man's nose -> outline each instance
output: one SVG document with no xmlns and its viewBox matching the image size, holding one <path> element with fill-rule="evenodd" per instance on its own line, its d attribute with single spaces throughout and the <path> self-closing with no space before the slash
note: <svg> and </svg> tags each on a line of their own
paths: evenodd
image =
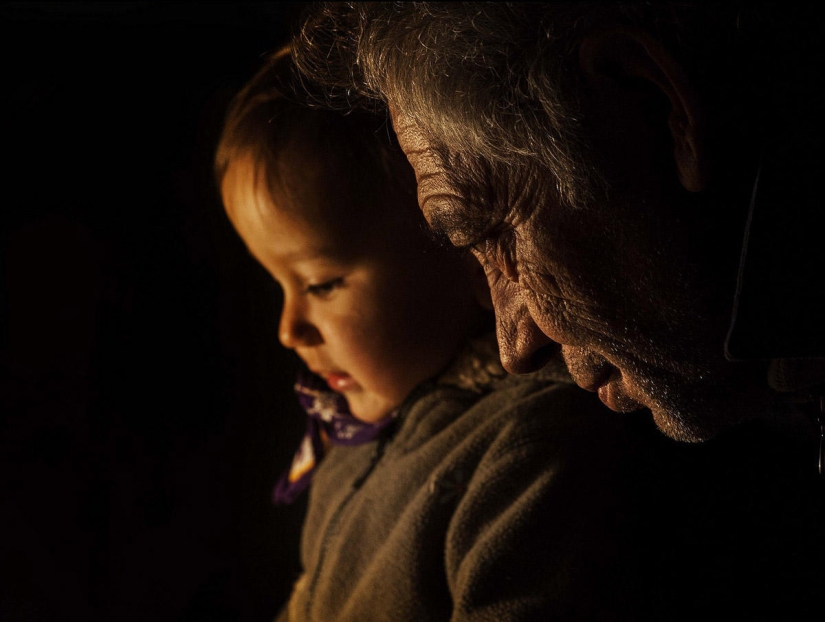
<svg viewBox="0 0 825 622">
<path fill-rule="evenodd" d="M 313 323 L 307 319 L 303 308 L 298 304 L 285 300 L 279 323 L 279 340 L 283 346 L 289 349 L 295 349 L 299 347 L 308 347 L 318 345 L 323 341 L 320 333 Z"/>
<path fill-rule="evenodd" d="M 511 374 L 523 374 L 533 372 L 545 366 L 559 351 L 560 346 L 545 335 L 534 320 L 527 306 L 521 302 L 521 296 L 501 298 L 501 305 L 497 299 L 495 307 L 497 335 L 502 365 Z"/>
</svg>

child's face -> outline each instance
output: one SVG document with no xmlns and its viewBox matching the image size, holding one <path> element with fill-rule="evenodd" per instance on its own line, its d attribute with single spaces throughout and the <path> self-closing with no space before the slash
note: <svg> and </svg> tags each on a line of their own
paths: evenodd
<svg viewBox="0 0 825 622">
<path fill-rule="evenodd" d="M 353 415 L 366 422 L 376 422 L 398 406 L 417 384 L 439 372 L 447 364 L 479 313 L 464 262 L 429 242 L 416 225 L 387 218 L 380 227 L 355 223 L 358 205 L 342 205 L 337 185 L 321 182 L 301 194 L 302 211 L 275 206 L 263 184 L 254 184 L 254 165 L 242 159 L 229 167 L 221 189 L 228 216 L 250 251 L 280 285 L 285 298 L 278 331 L 282 345 L 296 351 L 311 370 L 325 379 L 331 388 L 345 395 Z"/>
</svg>

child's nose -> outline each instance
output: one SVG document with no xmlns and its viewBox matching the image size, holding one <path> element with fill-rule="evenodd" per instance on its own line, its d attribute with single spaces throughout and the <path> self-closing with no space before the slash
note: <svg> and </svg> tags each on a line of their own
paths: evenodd
<svg viewBox="0 0 825 622">
<path fill-rule="evenodd" d="M 316 327 L 304 317 L 300 310 L 291 305 L 285 305 L 281 315 L 278 332 L 280 341 L 283 346 L 289 349 L 319 345 L 322 341 L 320 333 Z"/>
</svg>

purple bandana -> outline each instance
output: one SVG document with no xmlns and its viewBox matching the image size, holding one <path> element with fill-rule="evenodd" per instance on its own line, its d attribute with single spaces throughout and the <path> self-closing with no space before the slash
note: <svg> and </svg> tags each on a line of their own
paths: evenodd
<svg viewBox="0 0 825 622">
<path fill-rule="evenodd" d="M 289 471 L 280 478 L 273 491 L 272 500 L 276 505 L 290 504 L 309 486 L 313 472 L 323 457 L 329 444 L 344 445 L 357 445 L 371 441 L 378 437 L 394 420 L 397 410 L 391 413 L 375 424 L 366 423 L 359 420 L 351 414 L 346 399 L 342 394 L 332 391 L 323 379 L 307 370 L 302 370 L 299 374 L 294 388 L 301 406 L 308 415 L 307 429 L 300 445 L 295 454 Z"/>
</svg>

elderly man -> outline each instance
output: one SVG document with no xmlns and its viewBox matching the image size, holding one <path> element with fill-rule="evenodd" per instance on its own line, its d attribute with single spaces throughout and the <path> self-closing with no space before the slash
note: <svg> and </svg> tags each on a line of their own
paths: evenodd
<svg viewBox="0 0 825 622">
<path fill-rule="evenodd" d="M 494 303 L 502 362 L 513 374 L 534 371 L 562 355 L 574 380 L 616 412 L 647 411 L 670 438 L 704 444 L 665 443 L 666 459 L 653 458 L 646 468 L 617 475 L 616 495 L 628 502 L 641 535 L 634 545 L 617 534 L 622 561 L 616 582 L 636 575 L 641 588 L 592 583 L 593 593 L 621 592 L 626 600 L 590 617 L 576 614 L 596 602 L 551 578 L 559 560 L 550 552 L 542 572 L 556 609 L 543 619 L 566 619 L 557 605 L 569 598 L 571 619 L 691 620 L 704 618 L 820 620 L 825 589 L 823 483 L 819 481 L 825 353 L 823 289 L 825 211 L 815 202 L 820 144 L 821 11 L 792 16 L 783 8 L 702 3 L 335 3 L 321 5 L 309 15 L 294 45 L 296 63 L 312 85 L 322 83 L 323 105 L 386 110 L 417 176 L 420 207 L 434 232 L 475 255 L 485 269 Z M 598 569 L 599 561 L 581 558 L 582 566 Z"/>
<path fill-rule="evenodd" d="M 823 291 L 825 211 L 815 202 L 821 140 L 821 18 L 811 12 L 791 18 L 778 7 L 645 3 L 336 3 L 319 6 L 307 19 L 293 49 L 300 72 L 322 87 L 325 106 L 385 108 L 417 176 L 420 207 L 434 232 L 475 255 L 486 271 L 495 309 L 502 362 L 514 374 L 534 371 L 561 355 L 575 381 L 617 412 L 648 410 L 659 428 L 674 440 L 710 442 L 693 446 L 667 442 L 674 462 L 657 462 L 631 486 L 645 487 L 637 525 L 662 552 L 644 552 L 640 600 L 628 592 L 629 608 L 652 613 L 604 619 L 695 619 L 712 611 L 736 619 L 820 619 L 823 590 L 823 487 L 816 470 L 823 453 L 825 346 Z"/>
<path fill-rule="evenodd" d="M 813 445 L 820 440 L 825 369 L 825 355 L 822 231 L 825 210 L 813 203 L 812 182 L 818 173 L 810 155 L 812 117 L 821 114 L 819 89 L 808 89 L 822 50 L 814 45 L 822 21 L 809 8 L 791 24 L 758 7 L 746 10 L 691 3 L 367 3 L 326 7 L 308 21 L 296 49 L 298 64 L 352 104 L 386 103 L 403 147 L 418 176 L 420 205 L 433 230 L 472 252 L 485 267 L 495 307 L 503 364 L 514 374 L 536 370 L 560 351 L 574 379 L 617 412 L 648 408 L 660 430 L 678 440 L 702 441 L 743 420 L 781 412 L 789 421 L 804 410 Z"/>
</svg>

